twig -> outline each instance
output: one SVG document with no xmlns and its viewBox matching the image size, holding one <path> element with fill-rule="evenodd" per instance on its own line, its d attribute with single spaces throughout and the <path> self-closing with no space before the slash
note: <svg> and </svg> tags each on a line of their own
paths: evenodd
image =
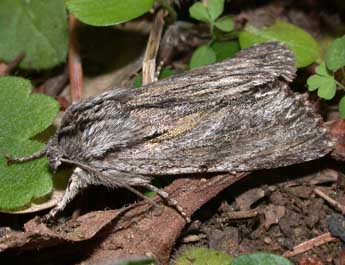
<svg viewBox="0 0 345 265">
<path fill-rule="evenodd" d="M 305 252 L 315 247 L 325 244 L 329 242 L 336 241 L 337 239 L 331 235 L 332 234 L 328 232 L 309 240 L 302 243 L 296 246 L 290 251 L 285 252 L 283 255 L 285 257 L 292 257 Z"/>
<path fill-rule="evenodd" d="M 330 197 L 322 191 L 320 189 L 316 188 L 313 191 L 319 196 L 329 203 L 332 206 L 338 210 L 343 214 L 345 214 L 345 206 L 339 203 Z"/>
<path fill-rule="evenodd" d="M 59 95 L 60 94 L 67 83 L 69 78 L 68 75 L 68 67 L 66 66 L 63 71 L 64 72 L 47 80 L 41 85 L 39 89 L 43 90 L 44 93 L 50 96 L 55 97 Z"/>
<path fill-rule="evenodd" d="M 68 63 L 70 82 L 70 91 L 73 104 L 74 103 L 80 101 L 82 93 L 83 83 L 83 74 L 80 55 L 80 51 L 77 39 L 76 30 L 78 22 L 75 16 L 69 15 L 69 27 L 70 31 L 69 36 L 69 59 Z"/>
<path fill-rule="evenodd" d="M 18 54 L 15 59 L 6 64 L 7 63 L 1 63 L 0 70 L 0 76 L 4 76 L 9 74 L 13 69 L 19 65 L 24 58 L 26 53 L 22 52 Z"/>
<path fill-rule="evenodd" d="M 243 219 L 252 218 L 258 215 L 259 214 L 259 210 L 257 209 L 250 209 L 252 210 L 235 211 L 231 211 L 226 213 L 226 218 L 229 219 Z"/>
<path fill-rule="evenodd" d="M 148 42 L 144 57 L 142 69 L 143 69 L 143 75 L 142 84 L 145 85 L 147 84 L 155 81 L 156 65 L 156 58 L 162 34 L 164 23 L 164 10 L 159 10 L 155 17 L 154 23 L 152 25 Z"/>
</svg>

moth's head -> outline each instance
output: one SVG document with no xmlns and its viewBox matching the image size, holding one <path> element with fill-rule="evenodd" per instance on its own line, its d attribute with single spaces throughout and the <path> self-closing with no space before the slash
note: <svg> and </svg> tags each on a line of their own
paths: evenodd
<svg viewBox="0 0 345 265">
<path fill-rule="evenodd" d="M 62 163 L 61 159 L 63 158 L 63 154 L 60 149 L 58 144 L 57 137 L 54 137 L 50 139 L 47 145 L 47 148 L 46 153 L 49 161 L 49 165 L 51 169 L 52 169 L 54 173 Z"/>
</svg>

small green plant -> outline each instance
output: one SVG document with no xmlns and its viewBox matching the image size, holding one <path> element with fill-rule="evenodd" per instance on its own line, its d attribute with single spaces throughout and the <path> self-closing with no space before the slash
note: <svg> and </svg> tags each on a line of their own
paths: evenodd
<svg viewBox="0 0 345 265">
<path fill-rule="evenodd" d="M 274 24 L 268 27 L 261 28 L 257 28 L 253 25 L 247 24 L 244 29 L 240 32 L 239 37 L 239 41 L 241 48 L 246 48 L 256 44 L 271 41 L 278 41 L 286 44 L 291 50 L 294 54 L 296 58 L 296 66 L 300 68 L 307 66 L 321 58 L 321 51 L 320 47 L 318 43 L 309 33 L 298 27 L 292 24 L 288 23 L 284 21 L 277 20 Z"/>
<path fill-rule="evenodd" d="M 316 69 L 315 74 L 310 76 L 307 81 L 308 89 L 309 91 L 313 91 L 317 90 L 318 96 L 324 99 L 329 100 L 335 97 L 337 87 L 338 88 L 345 89 L 345 36 L 335 39 L 327 50 L 325 54 L 325 62 L 322 62 Z M 339 112 L 341 118 L 345 118 L 345 96 L 343 96 L 339 103 Z M 337 72 L 340 75 L 336 75 Z"/>
<path fill-rule="evenodd" d="M 181 255 L 176 258 L 175 265 L 292 265 L 292 263 L 287 259 L 281 256 L 269 253 L 259 252 L 241 255 L 234 259 L 225 253 L 215 250 L 203 247 L 190 247 L 183 251 Z"/>
<path fill-rule="evenodd" d="M 209 0 L 206 6 L 202 2 L 197 2 L 192 5 L 189 10 L 190 16 L 195 19 L 204 22 L 208 24 L 210 29 L 211 35 L 211 41 L 208 43 L 197 48 L 194 52 L 191 59 L 190 64 L 190 68 L 194 68 L 199 67 L 203 65 L 211 64 L 224 59 L 231 56 L 239 50 L 237 42 L 230 41 L 226 42 L 217 42 L 217 30 L 224 33 L 228 33 L 234 31 L 234 26 L 232 17 L 228 16 L 220 17 L 223 12 L 224 8 L 224 0 Z"/>
<path fill-rule="evenodd" d="M 0 60 L 7 62 L 14 60 L 19 54 L 23 53 L 26 55 L 20 65 L 21 68 L 39 70 L 51 68 L 65 61 L 67 55 L 68 43 L 68 29 L 66 8 L 81 21 L 87 24 L 95 26 L 106 26 L 121 23 L 133 19 L 142 15 L 148 11 L 153 7 L 154 0 L 77 0 L 56 0 L 52 1 L 36 0 L 0 0 L 0 39 L 5 41 L 0 41 Z"/>
<path fill-rule="evenodd" d="M 51 192 L 53 185 L 52 177 L 48 165 L 48 160 L 45 158 L 38 159 L 25 163 L 12 164 L 8 166 L 4 154 L 19 156 L 29 155 L 44 148 L 44 144 L 37 141 L 32 138 L 50 126 L 59 109 L 58 103 L 52 98 L 42 94 L 31 94 L 31 85 L 30 81 L 16 77 L 0 77 L 0 122 L 1 126 L 0 131 L 0 210 L 13 210 L 22 208 L 29 203 L 33 199 L 43 197 Z"/>
<path fill-rule="evenodd" d="M 81 21 L 87 24 L 95 26 L 107 26 L 116 24 L 124 22 L 133 19 L 142 15 L 151 9 L 154 3 L 154 0 L 101 0 L 103 1 L 95 0 L 66 0 L 66 5 L 69 11 Z"/>
<path fill-rule="evenodd" d="M 260 252 L 256 252 L 256 253 L 247 254 L 239 256 L 235 259 L 231 265 L 292 265 L 294 264 L 284 257 L 269 253 Z"/>
<path fill-rule="evenodd" d="M 197 2 L 192 5 L 189 10 L 191 17 L 192 17 L 200 21 L 206 22 L 210 27 L 211 33 L 214 37 L 214 29 L 215 27 L 225 32 L 231 32 L 233 29 L 233 19 L 229 16 L 219 18 L 223 12 L 224 6 L 224 0 L 209 0 L 207 6 L 200 2 Z"/>
<path fill-rule="evenodd" d="M 191 247 L 182 252 L 184 253 L 179 256 L 178 256 L 175 262 L 175 265 L 227 265 L 231 265 L 232 263 L 232 258 L 228 255 L 222 252 L 215 250 L 203 247 Z"/>
<path fill-rule="evenodd" d="M 29 1 L 23 0 L 0 0 L 0 60 L 7 62 L 13 60 L 21 53 L 25 54 L 24 60 L 20 63 L 20 67 L 27 69 L 33 69 L 38 70 L 50 68 L 64 62 L 67 55 L 68 37 L 67 14 L 63 0 L 46 1 L 38 0 L 33 0 Z"/>
</svg>

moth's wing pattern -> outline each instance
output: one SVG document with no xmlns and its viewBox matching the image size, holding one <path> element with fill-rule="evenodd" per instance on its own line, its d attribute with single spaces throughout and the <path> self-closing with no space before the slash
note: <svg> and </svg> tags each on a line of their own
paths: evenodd
<svg viewBox="0 0 345 265">
<path fill-rule="evenodd" d="M 280 77 L 290 83 L 293 79 L 296 71 L 294 56 L 286 46 L 276 42 L 270 42 L 251 47 L 240 52 L 234 58 L 226 60 L 222 62 L 194 69 L 185 74 L 178 75 L 152 83 L 141 88 L 134 97 L 130 100 L 129 104 L 137 108 L 164 108 L 177 105 L 198 105 L 217 102 L 217 100 L 228 99 L 232 97 L 236 97 L 253 89 L 258 86 L 272 82 Z"/>
<path fill-rule="evenodd" d="M 291 81 L 296 71 L 294 58 L 288 48 L 278 43 L 266 43 L 242 51 L 235 58 L 213 65 L 194 70 L 185 75 L 176 76 L 144 87 L 126 102 L 126 107 L 131 110 L 130 117 L 137 117 L 142 123 L 149 124 L 150 131 L 160 131 L 156 138 L 116 152 L 107 153 L 105 159 L 92 162 L 97 166 L 112 170 L 148 175 L 185 174 L 201 172 L 216 172 L 249 171 L 258 169 L 279 167 L 315 159 L 328 153 L 331 149 L 332 144 L 321 124 L 319 119 L 307 105 L 288 89 L 287 82 Z"/>
<path fill-rule="evenodd" d="M 86 162 L 95 158 L 101 157 L 107 152 L 111 150 L 114 152 L 134 144 L 143 138 L 143 125 L 134 117 L 129 117 L 130 113 L 123 110 L 122 107 L 131 95 L 131 91 L 124 89 L 118 89 L 106 92 L 96 97 L 88 99 L 79 103 L 71 105 L 66 111 L 56 136 L 58 144 L 65 157 L 81 162 Z"/>
</svg>

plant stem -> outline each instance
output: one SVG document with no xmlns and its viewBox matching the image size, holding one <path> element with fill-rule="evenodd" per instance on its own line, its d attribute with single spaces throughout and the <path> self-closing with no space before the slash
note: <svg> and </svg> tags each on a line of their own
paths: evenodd
<svg viewBox="0 0 345 265">
<path fill-rule="evenodd" d="M 344 85 L 336 80 L 335 80 L 337 85 L 341 87 L 343 89 L 345 89 L 345 85 Z"/>
<path fill-rule="evenodd" d="M 212 42 L 215 38 L 214 31 L 214 25 L 212 21 L 211 23 L 209 23 L 211 36 L 211 40 Z"/>
</svg>

